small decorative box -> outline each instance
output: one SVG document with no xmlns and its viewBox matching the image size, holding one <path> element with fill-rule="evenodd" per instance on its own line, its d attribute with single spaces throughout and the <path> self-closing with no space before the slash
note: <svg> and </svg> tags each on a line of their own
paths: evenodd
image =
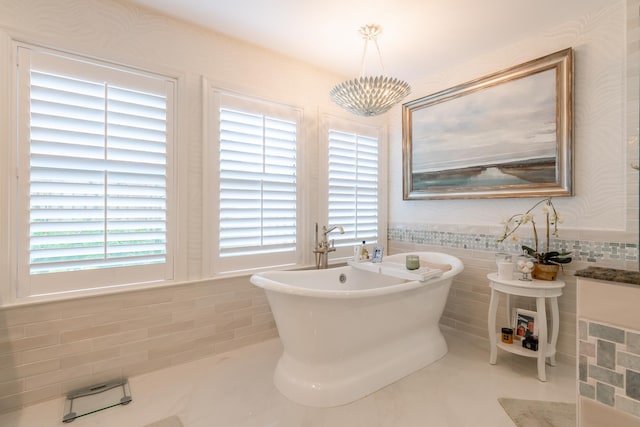
<svg viewBox="0 0 640 427">
<path fill-rule="evenodd" d="M 523 347 L 533 351 L 537 351 L 538 349 L 538 338 L 534 336 L 529 336 L 522 341 L 522 345 Z"/>
<path fill-rule="evenodd" d="M 509 328 L 502 328 L 501 331 L 501 340 L 503 343 L 512 344 L 513 342 L 513 329 Z"/>
</svg>

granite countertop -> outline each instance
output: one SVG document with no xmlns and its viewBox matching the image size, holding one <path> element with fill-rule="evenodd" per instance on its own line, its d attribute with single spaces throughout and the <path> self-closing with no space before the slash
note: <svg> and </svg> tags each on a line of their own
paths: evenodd
<svg viewBox="0 0 640 427">
<path fill-rule="evenodd" d="M 623 283 L 627 284 L 640 285 L 640 272 L 636 271 L 607 268 L 597 267 L 589 267 L 585 269 L 575 272 L 575 276 L 592 279 L 599 280 Z"/>
</svg>

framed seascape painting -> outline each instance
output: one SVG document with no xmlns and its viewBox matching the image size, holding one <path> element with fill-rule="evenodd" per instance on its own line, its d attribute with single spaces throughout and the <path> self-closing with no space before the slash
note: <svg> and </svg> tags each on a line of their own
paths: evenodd
<svg viewBox="0 0 640 427">
<path fill-rule="evenodd" d="M 430 199 L 566 196 L 572 195 L 573 153 L 572 145 L 573 117 L 572 109 L 573 51 L 569 48 L 404 104 L 402 110 L 403 144 L 403 198 L 407 200 Z"/>
</svg>

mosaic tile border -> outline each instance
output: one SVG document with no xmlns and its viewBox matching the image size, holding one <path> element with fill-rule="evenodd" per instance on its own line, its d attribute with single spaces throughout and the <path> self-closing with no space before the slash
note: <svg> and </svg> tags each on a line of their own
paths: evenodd
<svg viewBox="0 0 640 427">
<path fill-rule="evenodd" d="M 580 396 L 596 401 L 640 418 L 640 332 L 604 324 L 581 318 L 578 323 L 579 347 L 578 353 L 579 357 L 578 368 Z"/>
<path fill-rule="evenodd" d="M 533 246 L 533 239 L 522 239 L 517 242 L 497 243 L 495 234 L 482 234 L 449 232 L 428 230 L 415 225 L 390 225 L 387 234 L 388 240 L 436 246 L 497 252 L 520 253 L 521 245 Z M 638 245 L 633 243 L 553 239 L 550 249 L 560 251 L 571 251 L 574 260 L 593 263 L 603 261 L 638 261 Z"/>
</svg>

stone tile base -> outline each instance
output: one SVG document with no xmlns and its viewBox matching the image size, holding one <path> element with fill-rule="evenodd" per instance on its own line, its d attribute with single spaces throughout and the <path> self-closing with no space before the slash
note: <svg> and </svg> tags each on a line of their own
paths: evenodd
<svg viewBox="0 0 640 427">
<path fill-rule="evenodd" d="M 629 414 L 640 419 L 640 349 L 637 344 L 640 340 L 640 332 L 579 318 L 579 392 L 582 399 L 594 400 L 604 405 Z"/>
</svg>

